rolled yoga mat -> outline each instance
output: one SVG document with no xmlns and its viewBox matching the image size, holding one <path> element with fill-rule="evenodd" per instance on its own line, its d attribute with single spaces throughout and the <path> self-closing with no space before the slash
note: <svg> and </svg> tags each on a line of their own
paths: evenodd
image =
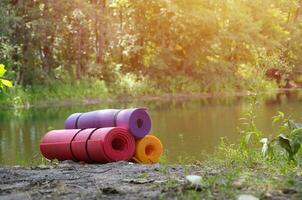
<svg viewBox="0 0 302 200">
<path fill-rule="evenodd" d="M 144 137 L 136 140 L 136 146 L 135 153 L 132 159 L 137 162 L 139 163 L 146 164 L 150 164 L 159 162 L 159 159 L 163 152 L 163 146 L 160 140 L 156 137 L 152 135 L 148 135 Z"/>
<path fill-rule="evenodd" d="M 106 163 L 115 161 L 126 160 L 130 160 L 134 154 L 135 148 L 135 142 L 134 138 L 126 129 L 113 127 L 108 128 L 92 129 L 84 129 L 56 130 L 48 132 L 42 139 L 40 146 L 40 150 L 43 156 L 50 160 L 55 159 L 61 160 L 65 160 L 84 161 L 88 163 Z"/>
<path fill-rule="evenodd" d="M 93 128 L 116 127 L 120 127 L 124 128 L 128 130 L 132 133 L 135 138 L 141 138 L 148 134 L 151 128 L 151 119 L 147 111 L 147 109 L 143 108 L 135 108 L 131 109 L 125 109 L 121 110 L 115 109 L 110 109 L 100 110 L 84 113 L 75 113 L 69 116 L 65 121 L 65 129 L 76 129 Z"/>
</svg>

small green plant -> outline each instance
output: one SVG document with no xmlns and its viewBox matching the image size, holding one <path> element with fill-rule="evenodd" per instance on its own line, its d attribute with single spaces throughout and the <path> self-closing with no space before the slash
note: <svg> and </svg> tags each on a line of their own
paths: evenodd
<svg viewBox="0 0 302 200">
<path fill-rule="evenodd" d="M 301 148 L 302 140 L 302 124 L 298 123 L 297 124 L 294 120 L 285 117 L 284 113 L 280 112 L 277 116 L 273 117 L 273 124 L 278 124 L 278 136 L 277 136 L 270 140 L 267 138 L 263 138 L 260 143 L 263 143 L 262 149 L 262 153 L 264 157 L 268 156 L 275 157 L 283 153 L 280 150 L 286 151 L 287 159 L 290 161 L 294 161 L 292 162 L 297 163 L 297 156 Z"/>
<path fill-rule="evenodd" d="M 246 118 L 240 118 L 243 120 L 242 127 L 238 128 L 241 130 L 239 130 L 241 135 L 240 142 L 240 149 L 243 150 L 248 150 L 252 149 L 250 147 L 253 145 L 257 144 L 260 138 L 263 137 L 263 133 L 257 128 L 255 121 L 256 116 L 253 110 L 252 109 L 246 113 Z"/>
<path fill-rule="evenodd" d="M 6 70 L 4 65 L 2 64 L 0 64 L 0 91 L 4 90 L 7 86 L 8 88 L 12 87 L 12 82 L 6 79 L 1 78 L 5 75 L 5 74 L 7 70 Z"/>
<path fill-rule="evenodd" d="M 239 130 L 241 135 L 240 140 L 240 145 L 238 151 L 242 157 L 249 160 L 253 160 L 258 154 L 260 147 L 261 149 L 262 157 L 277 160 L 283 160 L 284 154 L 288 161 L 292 162 L 297 163 L 297 156 L 301 148 L 302 140 L 302 124 L 298 123 L 291 119 L 285 117 L 284 113 L 280 112 L 272 118 L 272 122 L 274 126 L 277 126 L 277 131 L 272 138 L 266 138 L 261 130 L 257 128 L 255 121 L 256 116 L 253 109 L 256 103 L 251 103 L 251 106 L 246 113 L 246 117 L 241 119 L 243 121 L 242 125 Z M 262 149 L 259 144 L 259 140 L 262 145 Z"/>
</svg>

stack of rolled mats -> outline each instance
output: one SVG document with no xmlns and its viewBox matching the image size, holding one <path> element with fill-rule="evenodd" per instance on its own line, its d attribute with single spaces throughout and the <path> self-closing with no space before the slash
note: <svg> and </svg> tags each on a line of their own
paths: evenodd
<svg viewBox="0 0 302 200">
<path fill-rule="evenodd" d="M 82 161 L 88 163 L 105 163 L 125 160 L 126 161 L 132 161 L 145 164 L 157 163 L 163 151 L 163 146 L 160 140 L 155 136 L 148 134 L 151 129 L 151 119 L 146 108 L 132 108 L 130 109 L 110 109 L 100 110 L 84 113 L 75 113 L 70 115 L 65 121 L 65 130 L 53 130 L 45 134 L 40 145 L 40 151 L 45 158 L 50 159 Z"/>
</svg>

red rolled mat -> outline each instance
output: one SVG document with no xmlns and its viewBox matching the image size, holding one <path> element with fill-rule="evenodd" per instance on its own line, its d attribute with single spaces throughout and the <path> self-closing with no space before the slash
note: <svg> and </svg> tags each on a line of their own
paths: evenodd
<svg viewBox="0 0 302 200">
<path fill-rule="evenodd" d="M 72 152 L 76 160 L 83 161 L 89 163 L 93 162 L 87 153 L 87 142 L 89 138 L 94 131 L 98 129 L 84 129 L 77 134 L 74 139 L 71 143 L 71 146 Z"/>
<path fill-rule="evenodd" d="M 48 159 L 53 160 L 51 159 L 66 160 L 75 160 L 75 159 L 72 153 L 70 144 L 76 135 L 76 134 L 82 130 L 79 129 L 72 129 L 68 130 L 54 130 L 49 132 L 43 137 L 41 142 L 40 145 L 40 150 L 43 156 Z"/>
<path fill-rule="evenodd" d="M 92 134 L 90 139 L 88 140 L 87 151 L 88 154 L 92 160 L 103 163 L 124 160 L 130 160 L 134 154 L 135 150 L 135 141 L 133 136 L 126 129 L 114 127 L 104 128 L 98 129 Z"/>
<path fill-rule="evenodd" d="M 40 149 L 44 157 L 49 159 L 68 160 L 75 160 L 89 162 L 87 163 L 96 162 L 105 163 L 115 161 L 126 160 L 130 160 L 134 153 L 135 149 L 135 141 L 133 136 L 125 129 L 121 128 L 112 127 L 110 128 L 90 129 L 78 130 L 80 129 L 60 130 L 50 131 L 44 136 L 40 145 Z"/>
</svg>

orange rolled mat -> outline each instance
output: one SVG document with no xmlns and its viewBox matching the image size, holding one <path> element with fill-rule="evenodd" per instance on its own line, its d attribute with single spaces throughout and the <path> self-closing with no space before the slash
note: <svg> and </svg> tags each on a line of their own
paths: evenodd
<svg viewBox="0 0 302 200">
<path fill-rule="evenodd" d="M 136 148 L 135 153 L 132 159 L 137 162 L 139 163 L 146 164 L 150 164 L 159 162 L 159 159 L 161 155 L 163 152 L 163 146 L 160 140 L 156 137 L 152 135 L 147 135 L 144 137 L 136 140 Z"/>
</svg>

